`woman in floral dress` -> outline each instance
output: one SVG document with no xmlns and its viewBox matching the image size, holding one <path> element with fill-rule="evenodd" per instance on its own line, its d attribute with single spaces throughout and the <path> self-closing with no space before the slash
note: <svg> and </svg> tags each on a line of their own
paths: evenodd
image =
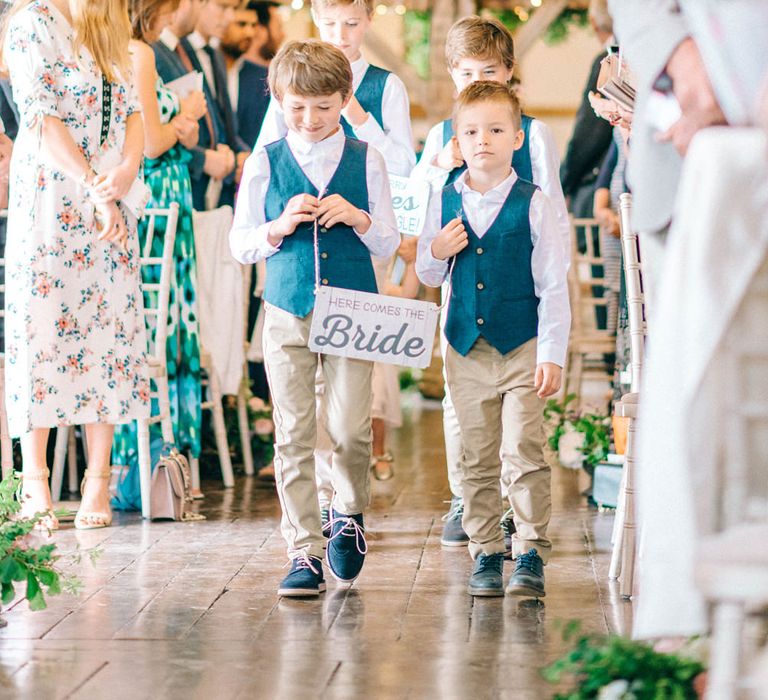
<svg viewBox="0 0 768 700">
<path fill-rule="evenodd" d="M 182 100 L 164 86 L 157 73 L 151 44 L 170 21 L 180 0 L 129 0 L 129 11 L 133 32 L 129 48 L 144 120 L 145 146 L 144 177 L 152 192 L 149 207 L 166 208 L 175 201 L 180 205 L 174 252 L 175 274 L 171 284 L 170 309 L 166 352 L 172 422 L 176 446 L 197 458 L 200 453 L 201 397 L 197 302 L 196 265 L 192 219 L 192 194 L 187 162 L 191 158 L 187 149 L 196 146 L 198 137 L 198 121 L 207 110 L 203 92 L 192 93 Z M 121 427 L 115 434 L 113 460 L 117 464 L 138 466 L 137 441 L 135 423 Z M 161 257 L 165 219 L 157 219 L 152 254 Z M 139 240 L 144 244 L 147 229 L 146 222 L 139 222 Z M 160 435 L 160 425 L 155 425 L 155 434 Z"/>
<path fill-rule="evenodd" d="M 10 11 L 2 49 L 22 121 L 12 156 L 6 261 L 6 392 L 10 433 L 21 438 L 23 462 L 22 483 L 23 513 L 48 512 L 43 524 L 56 528 L 47 481 L 46 444 L 51 426 L 85 424 L 88 441 L 88 466 L 76 528 L 104 527 L 111 523 L 108 492 L 109 460 L 114 426 L 149 414 L 149 387 L 145 360 L 146 343 L 140 288 L 139 252 L 134 219 L 121 202 L 137 178 L 143 147 L 142 119 L 131 85 L 126 0 L 17 0 Z M 106 150 L 117 150 L 114 166 L 101 165 Z"/>
</svg>

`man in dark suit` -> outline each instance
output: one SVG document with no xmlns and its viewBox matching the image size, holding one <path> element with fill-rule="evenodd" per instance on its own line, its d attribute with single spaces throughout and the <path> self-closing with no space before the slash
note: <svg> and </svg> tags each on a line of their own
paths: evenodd
<svg viewBox="0 0 768 700">
<path fill-rule="evenodd" d="M 192 186 L 194 208 L 198 210 L 206 210 L 205 196 L 211 180 L 222 181 L 233 173 L 235 165 L 233 152 L 226 144 L 224 127 L 217 121 L 216 113 L 211 107 L 214 98 L 207 92 L 208 113 L 199 121 L 199 136 L 198 145 L 190 150 L 191 160 L 188 164 Z M 180 42 L 180 38 L 193 31 L 205 0 L 182 0 L 170 26 L 164 29 L 158 41 L 153 44 L 158 73 L 164 82 L 174 80 L 192 71 L 201 69 L 190 58 L 189 53 Z"/>
<path fill-rule="evenodd" d="M 235 155 L 236 165 L 234 176 L 224 179 L 219 204 L 233 205 L 236 186 L 239 182 L 245 160 L 250 152 L 250 147 L 238 135 L 236 115 L 233 111 L 228 89 L 225 59 L 218 46 L 234 16 L 239 0 L 205 0 L 202 5 L 194 30 L 180 41 L 195 69 L 203 73 L 206 93 L 212 98 L 209 104 L 209 111 L 222 132 L 219 141 L 225 143 Z"/>
<path fill-rule="evenodd" d="M 229 86 L 233 109 L 237 115 L 239 134 L 245 143 L 254 146 L 259 133 L 270 101 L 268 82 L 268 66 L 284 39 L 284 31 L 278 3 L 271 0 L 249 0 L 245 6 L 236 11 L 235 17 L 222 41 L 221 47 L 227 59 L 229 75 Z"/>
<path fill-rule="evenodd" d="M 564 195 L 570 199 L 570 209 L 576 217 L 588 217 L 592 215 L 592 204 L 595 182 L 602 162 L 610 146 L 612 138 L 612 127 L 608 122 L 596 116 L 588 98 L 589 93 L 596 90 L 601 59 L 606 55 L 603 51 L 594 61 L 583 94 L 582 101 L 576 116 L 574 128 L 560 172 L 560 177 Z M 598 38 L 603 45 L 610 45 L 613 39 L 611 18 L 607 11 L 606 0 L 593 0 L 590 4 L 589 14 L 590 22 Z"/>
</svg>

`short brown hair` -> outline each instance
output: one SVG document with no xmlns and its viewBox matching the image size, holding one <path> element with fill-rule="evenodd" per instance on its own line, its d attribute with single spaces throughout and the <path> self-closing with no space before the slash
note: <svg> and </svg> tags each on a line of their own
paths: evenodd
<svg viewBox="0 0 768 700">
<path fill-rule="evenodd" d="M 316 14 L 325 9 L 338 6 L 355 6 L 364 9 L 369 17 L 373 16 L 374 4 L 373 0 L 311 0 L 311 5 L 312 11 Z"/>
<path fill-rule="evenodd" d="M 151 30 L 156 19 L 163 9 L 169 6 L 173 12 L 178 8 L 181 0 L 129 0 L 129 14 L 133 39 L 144 41 Z"/>
<path fill-rule="evenodd" d="M 491 18 L 482 18 L 478 16 L 470 16 L 457 21 L 450 29 L 446 38 L 445 51 L 446 59 L 449 69 L 453 69 L 462 58 L 489 58 L 498 60 L 509 69 L 514 68 L 514 41 L 508 29 L 498 20 Z"/>
<path fill-rule="evenodd" d="M 462 110 L 472 105 L 484 102 L 501 102 L 509 106 L 514 126 L 518 131 L 521 127 L 521 109 L 519 101 L 512 87 L 493 81 L 476 81 L 467 86 L 458 96 L 454 104 L 453 117 L 454 128 L 456 128 L 457 120 Z"/>
<path fill-rule="evenodd" d="M 270 91 L 280 102 L 287 91 L 303 96 L 327 96 L 339 92 L 345 100 L 352 92 L 352 84 L 353 78 L 350 63 L 342 51 L 332 45 L 316 39 L 290 41 L 284 44 L 270 64 L 268 76 Z"/>
</svg>

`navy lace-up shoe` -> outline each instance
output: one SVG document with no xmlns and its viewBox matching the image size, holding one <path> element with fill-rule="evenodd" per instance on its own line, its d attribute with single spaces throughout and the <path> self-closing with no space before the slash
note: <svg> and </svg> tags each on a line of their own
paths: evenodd
<svg viewBox="0 0 768 700">
<path fill-rule="evenodd" d="M 511 559 L 512 547 L 512 535 L 516 532 L 516 528 L 513 517 L 514 513 L 510 507 L 503 515 L 501 521 L 501 527 L 503 532 L 505 548 L 505 559 Z"/>
<path fill-rule="evenodd" d="M 321 524 L 323 536 L 327 538 L 330 536 L 330 513 L 329 508 L 320 508 Z"/>
<path fill-rule="evenodd" d="M 451 505 L 449 510 L 443 517 L 444 524 L 441 537 L 441 545 L 446 546 L 455 547 L 468 545 L 469 538 L 462 526 L 462 520 L 464 509 L 462 498 L 454 497 L 451 500 Z"/>
<path fill-rule="evenodd" d="M 351 583 L 356 579 L 362 568 L 367 550 L 367 545 L 364 534 L 364 526 L 362 514 L 345 515 L 331 509 L 330 532 L 326 555 L 330 571 L 337 580 L 344 583 Z"/>
<path fill-rule="evenodd" d="M 503 553 L 477 556 L 473 572 L 469 580 L 468 589 L 469 594 L 475 596 L 492 597 L 504 595 L 503 576 L 503 567 L 504 557 Z"/>
<path fill-rule="evenodd" d="M 292 560 L 290 573 L 281 582 L 278 591 L 278 595 L 284 597 L 315 597 L 326 588 L 323 574 L 322 563 L 320 559 L 302 554 Z"/>
<path fill-rule="evenodd" d="M 531 549 L 526 553 L 517 556 L 515 560 L 515 569 L 508 583 L 506 591 L 508 595 L 540 598 L 545 596 L 543 562 L 536 549 Z"/>
</svg>

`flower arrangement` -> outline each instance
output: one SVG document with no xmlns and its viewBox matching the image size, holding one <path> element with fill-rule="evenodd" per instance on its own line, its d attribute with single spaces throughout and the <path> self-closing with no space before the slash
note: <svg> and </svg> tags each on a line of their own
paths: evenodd
<svg viewBox="0 0 768 700">
<path fill-rule="evenodd" d="M 63 575 L 57 566 L 60 556 L 55 552 L 56 544 L 45 544 L 35 547 L 28 537 L 44 514 L 27 517 L 20 516 L 21 504 L 14 497 L 20 490 L 20 478 L 16 473 L 12 473 L 0 482 L 0 583 L 2 604 L 8 605 L 16 597 L 16 586 L 20 583 L 26 583 L 25 596 L 31 610 L 40 610 L 46 607 L 45 595 L 57 595 L 64 590 L 71 593 L 77 593 L 81 585 L 75 577 Z M 92 558 L 96 555 L 96 550 L 88 550 Z M 64 512 L 55 514 L 61 516 Z"/>
<path fill-rule="evenodd" d="M 594 413 L 582 413 L 571 406 L 577 398 L 576 394 L 569 394 L 561 401 L 549 399 L 544 410 L 544 418 L 549 428 L 548 446 L 557 453 L 562 466 L 577 469 L 585 462 L 592 467 L 607 458 L 610 446 L 610 417 Z"/>
<path fill-rule="evenodd" d="M 695 640 L 675 654 L 660 653 L 647 643 L 613 635 L 587 635 L 580 632 L 578 621 L 567 624 L 564 630 L 564 640 L 574 642 L 573 649 L 541 672 L 547 683 L 558 684 L 567 676 L 574 683 L 566 693 L 554 695 L 554 700 L 696 700 L 700 697 L 704 676 L 704 664 L 695 656 L 700 652 Z"/>
</svg>

